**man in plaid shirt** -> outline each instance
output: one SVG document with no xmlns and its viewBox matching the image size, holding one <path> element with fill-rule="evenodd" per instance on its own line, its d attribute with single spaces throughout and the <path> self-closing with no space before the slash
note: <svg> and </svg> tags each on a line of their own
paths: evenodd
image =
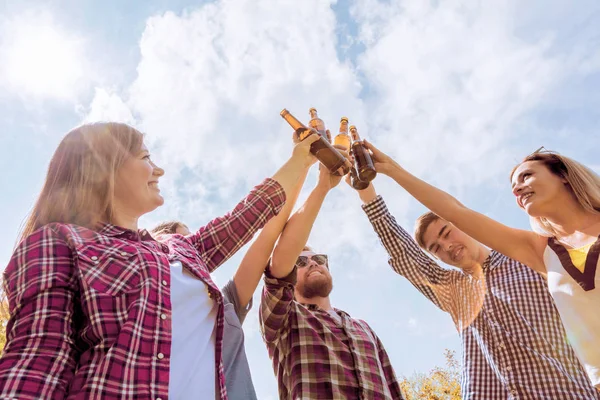
<svg viewBox="0 0 600 400">
<path fill-rule="evenodd" d="M 366 322 L 352 318 L 346 312 L 332 307 L 328 298 L 333 286 L 326 255 L 315 253 L 305 245 L 315 219 L 327 193 L 340 182 L 341 177 L 331 175 L 321 167 L 318 183 L 304 204 L 289 220 L 274 251 L 272 261 L 265 273 L 265 286 L 262 297 L 260 312 L 261 330 L 269 352 L 278 381 L 280 399 L 403 399 L 398 382 L 386 352 L 380 340 Z"/>
<path fill-rule="evenodd" d="M 363 208 L 390 257 L 389 262 L 395 272 L 405 277 L 424 295 L 438 307 L 451 315 L 460 336 L 463 350 L 461 387 L 463 400 L 537 400 L 544 399 L 551 400 L 600 399 L 568 342 L 559 316 L 542 277 L 527 266 L 487 248 L 433 213 L 424 214 L 418 221 L 415 235 L 419 244 L 400 226 L 389 212 L 385 203 L 372 186 L 358 192 L 363 203 Z M 422 250 L 419 245 L 444 262 L 459 269 L 451 270 L 440 266 Z"/>
</svg>

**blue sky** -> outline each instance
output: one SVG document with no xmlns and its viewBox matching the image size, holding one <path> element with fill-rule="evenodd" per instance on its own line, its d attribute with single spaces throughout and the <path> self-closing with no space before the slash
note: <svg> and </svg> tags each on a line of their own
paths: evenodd
<svg viewBox="0 0 600 400">
<path fill-rule="evenodd" d="M 599 171 L 600 73 L 600 3 L 591 0 L 569 1 L 398 1 L 359 0 L 351 1 L 233 0 L 210 2 L 151 0 L 150 1 L 7 1 L 0 3 L 0 166 L 2 170 L 0 261 L 7 263 L 20 225 L 40 189 L 49 160 L 59 140 L 71 128 L 84 121 L 115 119 L 131 123 L 143 130 L 156 161 L 168 171 L 161 184 L 167 204 L 140 221 L 146 228 L 163 219 L 180 218 L 194 229 L 233 207 L 251 187 L 274 172 L 290 154 L 289 129 L 277 114 L 284 107 L 306 121 L 309 107 L 315 106 L 333 132 L 341 116 L 347 115 L 360 132 L 414 173 L 447 190 L 472 207 L 512 226 L 528 228 L 527 217 L 515 206 L 507 175 L 519 159 L 542 145 L 573 157 Z M 368 321 L 384 341 L 398 375 L 409 375 L 442 364 L 444 348 L 459 350 L 458 337 L 450 320 L 387 266 L 387 257 L 361 210 L 357 195 L 341 184 L 326 201 L 309 243 L 330 255 L 334 278 L 333 305 Z M 247 351 L 259 398 L 276 398 L 276 382 L 258 331 L 256 306 L 245 324 Z M 384 176 L 374 182 L 398 220 L 410 229 L 424 209 Z M 220 284 L 232 276 L 244 250 L 214 274 Z M 301 196 L 302 202 L 317 178 L 313 169 Z"/>
</svg>

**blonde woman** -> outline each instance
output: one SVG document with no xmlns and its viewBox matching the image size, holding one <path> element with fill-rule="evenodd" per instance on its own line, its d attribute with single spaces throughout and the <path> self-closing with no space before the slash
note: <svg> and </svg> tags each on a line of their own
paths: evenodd
<svg viewBox="0 0 600 400">
<path fill-rule="evenodd" d="M 430 210 L 478 241 L 507 256 L 527 265 L 547 278 L 548 287 L 563 321 L 570 342 L 594 386 L 600 389 L 600 275 L 598 266 L 600 250 L 600 177 L 588 168 L 576 161 L 554 152 L 537 152 L 525 158 L 511 173 L 512 190 L 516 197 L 518 205 L 530 216 L 534 232 L 511 228 L 466 207 L 453 197 L 415 177 L 370 143 L 365 143 L 373 154 L 377 171 L 390 177 Z"/>
<path fill-rule="evenodd" d="M 209 275 L 238 250 L 284 206 L 286 196 L 314 161 L 308 150 L 316 138 L 310 137 L 295 146 L 291 157 L 273 176 L 254 188 L 230 213 L 215 219 L 190 236 L 174 235 L 159 243 L 144 230 L 138 230 L 138 218 L 164 204 L 157 184 L 164 173 L 151 159 L 140 132 L 127 125 L 118 123 L 97 123 L 78 127 L 67 134 L 52 157 L 42 191 L 25 225 L 21 239 L 3 275 L 10 309 L 6 346 L 0 361 L 0 398 L 39 399 L 127 398 L 162 399 L 196 398 L 227 399 L 223 367 L 221 360 L 224 317 L 224 304 L 221 292 Z M 183 346 L 178 342 L 183 332 L 192 330 L 197 334 Z M 186 377 L 174 376 L 174 370 Z M 189 274 L 183 274 L 182 265 Z"/>
</svg>

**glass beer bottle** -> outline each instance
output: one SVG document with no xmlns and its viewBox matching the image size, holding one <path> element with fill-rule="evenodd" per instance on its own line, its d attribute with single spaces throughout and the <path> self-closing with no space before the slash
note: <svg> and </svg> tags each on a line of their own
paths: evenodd
<svg viewBox="0 0 600 400">
<path fill-rule="evenodd" d="M 350 126 L 350 135 L 352 140 L 351 149 L 351 153 L 354 159 L 354 163 L 357 173 L 357 177 L 362 181 L 367 183 L 371 181 L 375 178 L 377 173 L 374 166 L 371 156 L 360 140 L 360 137 L 355 126 Z"/>
<path fill-rule="evenodd" d="M 309 109 L 309 113 L 311 118 L 308 125 L 312 128 L 316 130 L 321 136 L 327 138 L 325 125 L 322 119 L 319 118 L 315 107 Z"/>
<path fill-rule="evenodd" d="M 334 145 L 338 145 L 343 147 L 347 150 L 350 150 L 351 141 L 350 137 L 348 133 L 348 117 L 342 117 L 340 121 L 340 126 L 338 135 L 334 139 Z"/>
<path fill-rule="evenodd" d="M 339 175 L 348 173 L 351 166 L 347 159 L 328 142 L 326 138 L 313 128 L 307 127 L 292 115 L 287 109 L 283 109 L 280 114 L 293 129 L 294 129 L 299 140 L 303 140 L 311 134 L 319 134 L 319 140 L 311 144 L 311 153 L 315 155 L 320 162 L 325 165 L 331 173 L 336 173 Z"/>
</svg>

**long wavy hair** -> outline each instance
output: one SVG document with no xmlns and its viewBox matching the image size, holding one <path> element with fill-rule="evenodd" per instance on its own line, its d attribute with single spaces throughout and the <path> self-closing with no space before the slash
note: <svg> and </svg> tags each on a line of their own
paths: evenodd
<svg viewBox="0 0 600 400">
<path fill-rule="evenodd" d="M 516 169 L 525 162 L 532 161 L 540 161 L 554 174 L 563 179 L 568 183 L 568 188 L 574 195 L 576 199 L 583 209 L 593 214 L 600 214 L 600 176 L 584 165 L 568 157 L 552 151 L 546 150 L 530 154 L 519 164 L 512 169 L 510 176 L 511 181 Z M 553 223 L 544 217 L 530 217 L 531 226 L 534 231 L 545 236 L 557 236 L 557 231 Z"/>
<path fill-rule="evenodd" d="M 95 230 L 101 222 L 112 222 L 115 183 L 117 171 L 129 157 L 142 147 L 143 134 L 130 126 L 122 123 L 105 122 L 82 125 L 70 131 L 62 140 L 51 159 L 43 187 L 33 208 L 22 227 L 19 237 L 19 242 L 44 225 L 55 222 L 76 224 Z"/>
</svg>

